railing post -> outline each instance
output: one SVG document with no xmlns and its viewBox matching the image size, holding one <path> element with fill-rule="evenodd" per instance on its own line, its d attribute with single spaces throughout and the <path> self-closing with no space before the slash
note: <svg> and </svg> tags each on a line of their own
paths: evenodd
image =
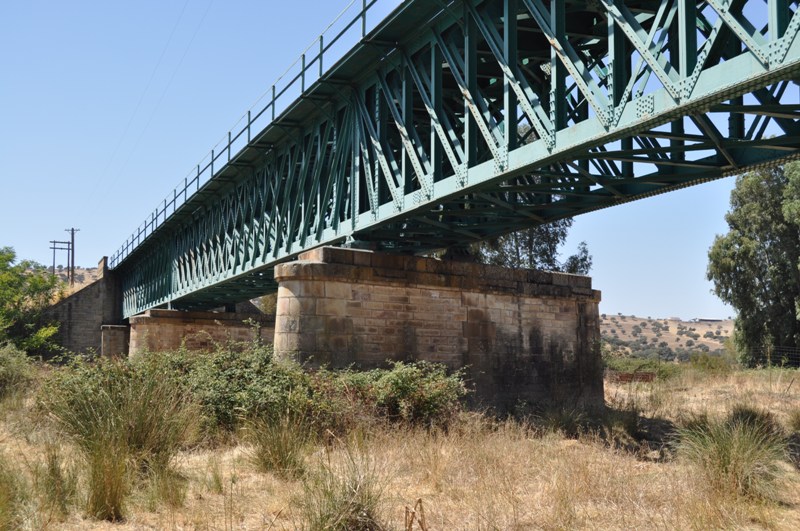
<svg viewBox="0 0 800 531">
<path fill-rule="evenodd" d="M 196 191 L 199 190 L 200 174 L 200 166 L 198 163 L 197 167 L 196 184 Z"/>
<path fill-rule="evenodd" d="M 364 38 L 366 34 L 366 8 L 367 0 L 362 0 L 362 38 Z"/>
<path fill-rule="evenodd" d="M 275 102 L 276 96 L 276 88 L 274 84 L 272 87 L 272 121 L 274 121 L 275 117 L 275 112 L 276 100 Z"/>
<path fill-rule="evenodd" d="M 248 144 L 250 143 L 251 139 L 251 112 L 249 109 L 247 112 L 247 138 Z"/>
<path fill-rule="evenodd" d="M 323 35 L 320 35 L 319 40 L 319 52 L 318 57 L 319 65 L 319 77 L 321 78 L 323 74 L 323 54 L 324 48 Z"/>
<path fill-rule="evenodd" d="M 227 158 L 229 163 L 230 162 L 231 156 L 231 140 L 232 136 L 230 130 L 228 133 Z"/>
<path fill-rule="evenodd" d="M 304 52 L 301 57 L 301 94 L 305 92 L 305 82 L 306 62 L 306 55 Z"/>
<path fill-rule="evenodd" d="M 209 178 L 213 178 L 214 174 L 214 169 L 215 151 L 213 148 L 211 151 L 210 174 Z"/>
</svg>

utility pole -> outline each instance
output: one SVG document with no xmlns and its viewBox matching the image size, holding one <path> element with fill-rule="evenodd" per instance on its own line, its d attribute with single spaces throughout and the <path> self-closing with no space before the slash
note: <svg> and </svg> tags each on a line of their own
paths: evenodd
<svg viewBox="0 0 800 531">
<path fill-rule="evenodd" d="M 67 258 L 69 264 L 69 259 L 71 247 L 71 242 L 67 241 L 56 241 L 54 240 L 49 242 L 53 245 L 49 248 L 53 250 L 53 258 L 52 273 L 55 277 L 56 254 L 56 250 L 63 250 L 67 251 Z"/>
<path fill-rule="evenodd" d="M 70 233 L 71 237 L 70 244 L 70 255 L 69 278 L 70 286 L 74 285 L 75 258 L 75 232 L 79 232 L 80 229 L 71 228 L 69 229 L 65 229 L 65 231 Z"/>
</svg>

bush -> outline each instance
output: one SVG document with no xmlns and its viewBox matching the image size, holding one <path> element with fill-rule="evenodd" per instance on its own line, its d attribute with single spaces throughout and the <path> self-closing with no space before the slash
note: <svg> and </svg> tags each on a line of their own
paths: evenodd
<svg viewBox="0 0 800 531">
<path fill-rule="evenodd" d="M 273 360 L 271 346 L 251 345 L 225 345 L 207 353 L 188 353 L 180 351 L 168 353 L 148 354 L 145 361 L 138 362 L 148 371 L 161 374 L 170 374 L 175 385 L 186 390 L 200 406 L 208 433 L 218 430 L 230 432 L 236 429 L 242 419 L 259 417 L 274 420 L 280 414 L 304 419 L 311 431 L 317 434 L 331 433 L 342 435 L 360 427 L 367 427 L 383 419 L 411 424 L 446 425 L 461 408 L 460 400 L 466 392 L 460 373 L 448 375 L 445 366 L 428 363 L 395 363 L 391 368 L 360 372 L 351 370 L 306 372 L 294 362 Z"/>
<path fill-rule="evenodd" d="M 271 347 L 258 345 L 231 345 L 219 345 L 212 352 L 190 352 L 183 350 L 159 353 L 146 353 L 132 363 L 147 373 L 168 375 L 174 385 L 189 395 L 200 408 L 204 431 L 210 435 L 218 431 L 231 432 L 237 428 L 241 419 L 263 412 L 303 408 L 310 394 L 308 375 L 295 363 L 273 361 Z M 295 397 L 297 404 L 288 404 L 289 397 Z"/>
<path fill-rule="evenodd" d="M 430 426 L 447 424 L 453 419 L 461 407 L 460 399 L 467 393 L 459 372 L 448 377 L 445 366 L 422 362 L 407 364 L 397 361 L 390 370 L 380 372 L 375 381 L 374 388 L 376 403 L 379 409 L 390 419 L 399 419 L 407 423 Z"/>
<path fill-rule="evenodd" d="M 27 354 L 13 345 L 9 343 L 0 346 L 0 400 L 1 400 L 26 387 L 33 380 L 33 366 Z"/>
<path fill-rule="evenodd" d="M 785 457 L 785 444 L 782 438 L 761 424 L 741 417 L 733 412 L 728 418 L 722 421 L 716 420 L 707 420 L 679 430 L 678 452 L 683 458 L 697 466 L 704 482 L 719 495 L 733 494 L 749 498 L 764 499 L 774 498 L 782 473 L 778 462 Z"/>
<path fill-rule="evenodd" d="M 703 353 L 694 353 L 689 356 L 689 360 L 691 367 L 700 371 L 710 373 L 724 374 L 732 371 L 734 367 L 730 361 L 725 357 L 720 355 L 713 355 L 705 352 Z M 690 344 L 687 340 L 687 346 Z"/>
</svg>

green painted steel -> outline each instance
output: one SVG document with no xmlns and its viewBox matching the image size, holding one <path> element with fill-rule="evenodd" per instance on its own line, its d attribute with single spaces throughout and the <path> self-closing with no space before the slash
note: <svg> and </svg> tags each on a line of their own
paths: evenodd
<svg viewBox="0 0 800 531">
<path fill-rule="evenodd" d="M 274 99 L 243 126 L 194 178 L 185 182 L 111 260 L 123 279 L 125 317 L 162 304 L 180 308 L 212 307 L 257 296 L 273 289 L 272 266 L 322 244 L 353 244 L 393 252 L 420 253 L 482 239 L 795 158 L 800 152 L 800 104 L 797 82 L 800 77 L 800 12 L 797 1 L 783 0 L 579 0 L 407 0 L 323 74 L 323 38 L 314 57 L 303 56 L 301 71 L 288 86 L 299 83 L 303 94 L 276 116 Z M 365 32 L 366 11 L 353 18 L 347 30 Z M 251 136 L 258 118 L 272 114 L 266 127 Z M 200 187 L 200 174 L 213 176 Z M 273 99 L 287 92 L 273 87 Z M 320 72 L 312 82 L 307 72 Z"/>
</svg>

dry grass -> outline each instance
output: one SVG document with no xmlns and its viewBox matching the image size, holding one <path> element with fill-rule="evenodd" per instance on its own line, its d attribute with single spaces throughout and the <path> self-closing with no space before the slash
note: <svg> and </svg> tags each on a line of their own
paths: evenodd
<svg viewBox="0 0 800 531">
<path fill-rule="evenodd" d="M 321 465 L 341 478 L 354 463 L 354 453 L 379 493 L 374 508 L 385 528 L 406 529 L 411 509 L 416 515 L 410 528 L 435 530 L 454 529 L 737 529 L 800 529 L 800 492 L 795 488 L 798 472 L 788 463 L 782 464 L 782 477 L 776 500 L 751 499 L 713 490 L 700 479 L 694 464 L 678 459 L 654 459 L 647 450 L 618 449 L 599 434 L 587 433 L 575 439 L 510 421 L 497 423 L 477 414 L 465 414 L 447 432 L 403 429 L 377 429 L 355 441 L 336 441 L 314 446 L 305 458 L 305 469 L 318 472 Z M 59 505 L 37 493 L 35 471 L 50 467 L 52 477 L 60 477 L 47 450 L 52 441 L 40 423 L 27 422 L 33 412 L 31 401 L 21 401 L 0 420 L 0 444 L 26 492 L 16 513 L 26 528 L 71 529 L 303 529 L 309 527 L 303 509 L 309 504 L 309 476 L 284 479 L 277 474 L 259 472 L 251 459 L 253 448 L 243 441 L 219 447 L 180 451 L 174 463 L 174 475 L 163 479 L 167 489 L 181 489 L 178 498 L 157 503 L 145 488 L 131 495 L 124 522 L 112 524 L 92 520 L 82 513 L 86 492 L 85 478 L 77 482 L 75 494 Z M 748 403 L 769 411 L 787 430 L 796 414 L 800 385 L 791 383 L 796 371 L 743 371 L 721 376 L 688 373 L 667 382 L 606 387 L 609 401 L 635 404 L 644 418 L 679 425 L 692 415 L 725 416 L 735 404 Z M 66 478 L 70 474 L 68 447 L 61 447 L 59 465 Z"/>
</svg>

